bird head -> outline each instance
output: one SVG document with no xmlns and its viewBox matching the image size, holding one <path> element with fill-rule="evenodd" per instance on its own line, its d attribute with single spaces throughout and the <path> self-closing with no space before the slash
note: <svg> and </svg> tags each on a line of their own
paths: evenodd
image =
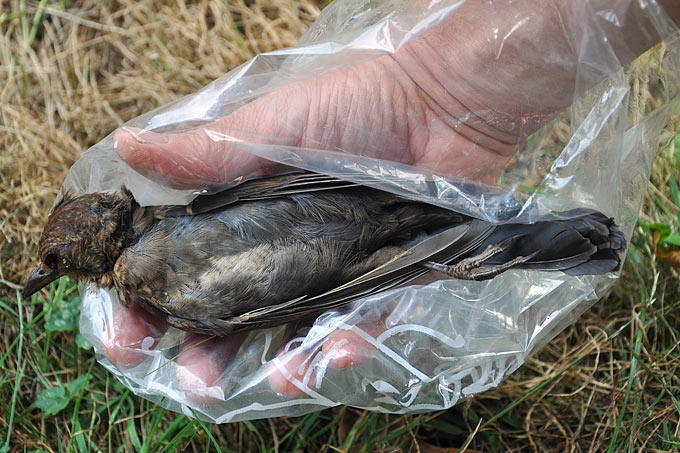
<svg viewBox="0 0 680 453">
<path fill-rule="evenodd" d="M 22 291 L 22 297 L 26 299 L 51 282 L 64 275 L 68 275 L 79 280 L 97 280 L 112 270 L 116 260 L 122 252 L 126 238 L 130 233 L 131 215 L 134 199 L 129 191 L 123 189 L 123 193 L 94 193 L 75 196 L 67 193 L 54 208 L 49 217 L 39 243 L 39 252 L 40 262 L 26 283 Z"/>
</svg>

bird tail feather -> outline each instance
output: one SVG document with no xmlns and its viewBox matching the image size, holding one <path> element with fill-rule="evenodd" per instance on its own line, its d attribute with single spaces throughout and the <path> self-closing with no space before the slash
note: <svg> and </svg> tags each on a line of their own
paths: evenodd
<svg viewBox="0 0 680 453">
<path fill-rule="evenodd" d="M 503 252 L 484 264 L 489 265 L 496 265 L 504 263 L 518 256 L 528 256 L 535 253 L 534 257 L 518 266 L 518 268 L 538 270 L 561 271 L 571 275 L 602 274 L 618 270 L 621 264 L 621 256 L 626 247 L 626 242 L 623 234 L 612 219 L 597 211 L 579 209 L 562 214 L 564 219 L 543 221 L 532 224 L 506 224 L 498 226 L 473 255 L 482 250 L 490 244 L 496 244 L 509 237 L 517 236 L 517 240 L 508 245 Z"/>
</svg>

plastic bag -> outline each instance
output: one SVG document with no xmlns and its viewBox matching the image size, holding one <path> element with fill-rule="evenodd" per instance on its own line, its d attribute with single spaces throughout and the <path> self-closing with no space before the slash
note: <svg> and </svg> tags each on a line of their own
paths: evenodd
<svg viewBox="0 0 680 453">
<path fill-rule="evenodd" d="M 280 136 L 266 136 L 241 130 L 228 133 L 205 125 L 278 88 L 392 54 L 432 30 L 444 26 L 465 7 L 466 1 L 334 0 L 295 47 L 258 56 L 198 92 L 132 120 L 128 126 L 165 133 L 201 128 L 216 142 L 228 141 L 231 147 L 283 164 L 338 176 L 493 221 L 531 222 L 548 213 L 587 205 L 614 217 L 629 239 L 645 192 L 659 134 L 677 100 L 680 48 L 675 27 L 656 3 L 650 2 L 640 11 L 631 2 L 610 2 L 614 7 L 598 7 L 602 2 L 570 2 L 559 9 L 562 31 L 570 46 L 566 52 L 541 51 L 542 41 L 515 40 L 517 30 L 535 23 L 538 13 L 515 14 L 512 21 L 491 3 L 482 21 L 497 55 L 520 50 L 535 54 L 536 71 L 544 64 L 576 67 L 575 89 L 564 112 L 531 129 L 533 134 L 520 137 L 522 146 L 496 183 L 481 186 L 393 161 L 353 154 L 353 149 L 288 146 Z M 461 282 L 440 276 L 376 295 L 320 316 L 312 326 L 294 333 L 285 327 L 251 332 L 236 351 L 206 400 L 194 398 L 177 384 L 181 366 L 175 358 L 186 333 L 171 328 L 162 337 L 146 341 L 144 362 L 130 369 L 117 369 L 103 354 L 103 338 L 117 301 L 114 292 L 84 287 L 80 331 L 93 344 L 100 362 L 137 394 L 170 409 L 217 423 L 286 415 L 298 415 L 340 404 L 393 413 L 421 412 L 448 408 L 465 398 L 495 386 L 611 288 L 618 275 L 572 277 L 564 274 L 512 270 L 486 282 Z M 188 203 L 199 191 L 171 189 L 132 170 L 115 153 L 112 134 L 88 150 L 70 171 L 62 189 L 78 193 L 129 188 L 142 205 Z M 326 340 L 337 331 L 350 331 L 373 347 L 370 358 L 345 368 L 328 366 L 333 352 L 321 350 Z M 645 63 L 627 63 L 641 52 L 623 38 L 623 28 L 632 21 L 638 21 L 646 34 L 665 41 L 644 55 Z M 477 120 L 512 129 L 499 106 L 493 116 L 481 111 L 461 121 L 474 125 Z M 272 390 L 268 377 L 281 372 L 299 392 Z M 282 349 L 299 368 L 298 374 L 282 363 Z M 366 327 L 380 325 L 379 331 Z"/>
</svg>

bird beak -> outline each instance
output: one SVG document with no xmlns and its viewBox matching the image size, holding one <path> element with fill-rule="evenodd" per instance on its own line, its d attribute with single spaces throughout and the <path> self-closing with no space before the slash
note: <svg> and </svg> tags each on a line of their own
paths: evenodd
<svg viewBox="0 0 680 453">
<path fill-rule="evenodd" d="M 62 275 L 57 271 L 53 271 L 41 263 L 38 266 L 26 282 L 21 294 L 22 299 L 27 299 L 54 280 L 58 279 Z"/>
</svg>

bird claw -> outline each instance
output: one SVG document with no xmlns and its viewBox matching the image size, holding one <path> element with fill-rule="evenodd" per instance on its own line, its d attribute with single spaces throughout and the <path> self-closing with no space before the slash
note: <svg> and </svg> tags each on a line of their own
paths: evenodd
<svg viewBox="0 0 680 453">
<path fill-rule="evenodd" d="M 516 235 L 508 238 L 497 244 L 491 244 L 480 254 L 466 258 L 455 264 L 448 265 L 429 261 L 420 264 L 425 267 L 445 274 L 458 279 L 476 281 L 490 279 L 508 270 L 524 263 L 534 257 L 539 252 L 535 252 L 527 256 L 519 256 L 507 262 L 488 267 L 483 267 L 484 263 L 503 252 L 507 247 L 511 243 L 523 235 Z"/>
</svg>

